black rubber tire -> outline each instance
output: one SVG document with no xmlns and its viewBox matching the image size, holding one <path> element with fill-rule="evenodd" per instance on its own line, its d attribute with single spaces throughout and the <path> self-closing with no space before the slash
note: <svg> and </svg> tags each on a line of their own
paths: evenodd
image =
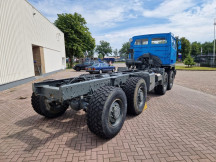
<svg viewBox="0 0 216 162">
<path fill-rule="evenodd" d="M 171 70 L 170 72 L 169 70 L 168 77 L 168 83 L 167 90 L 171 90 L 173 86 L 175 75 L 173 70 Z"/>
<path fill-rule="evenodd" d="M 141 114 L 145 106 L 146 101 L 147 97 L 147 89 L 145 80 L 139 77 L 132 77 L 128 79 L 122 89 L 125 93 L 127 97 L 127 106 L 128 106 L 127 110 L 128 114 L 137 115 Z M 143 100 L 142 104 L 138 105 L 138 91 L 141 86 L 142 89 L 144 94 L 143 96 Z"/>
<path fill-rule="evenodd" d="M 107 86 L 99 89 L 94 92 L 90 100 L 88 109 L 87 110 L 87 124 L 91 132 L 103 138 L 108 139 L 112 138 L 118 134 L 122 127 L 125 120 L 127 109 L 127 103 L 126 96 L 124 92 L 121 88 L 113 87 L 109 86 L 108 88 Z M 112 103 L 117 100 L 120 102 L 120 117 L 118 122 L 117 125 L 113 126 L 110 122 L 110 111 Z"/>
<path fill-rule="evenodd" d="M 68 109 L 69 105 L 65 103 L 62 105 L 58 107 L 60 108 L 52 110 L 48 110 L 48 108 L 45 102 L 45 97 L 41 96 L 36 96 L 33 92 L 32 97 L 32 106 L 36 113 L 37 112 L 39 114 L 48 118 L 53 118 L 58 117 L 65 113 L 66 110 Z M 52 109 L 53 108 L 50 104 L 50 108 Z"/>
<path fill-rule="evenodd" d="M 75 69 L 76 71 L 80 71 L 82 69 L 80 67 L 76 67 Z"/>
<path fill-rule="evenodd" d="M 154 92 L 159 95 L 164 95 L 166 93 L 168 85 L 168 74 L 165 72 L 164 76 L 165 82 L 164 81 L 162 85 L 159 85 L 154 88 Z"/>
<path fill-rule="evenodd" d="M 41 110 L 40 105 L 40 97 L 35 95 L 33 92 L 31 98 L 31 103 L 34 110 L 36 112 L 41 115 L 44 115 Z"/>
</svg>

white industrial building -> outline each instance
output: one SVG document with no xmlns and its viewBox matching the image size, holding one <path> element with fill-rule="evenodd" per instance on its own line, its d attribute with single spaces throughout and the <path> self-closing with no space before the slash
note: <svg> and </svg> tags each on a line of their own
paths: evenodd
<svg viewBox="0 0 216 162">
<path fill-rule="evenodd" d="M 22 82 L 38 75 L 42 75 L 60 70 L 66 68 L 65 47 L 64 39 L 64 35 L 55 25 L 50 22 L 42 15 L 30 4 L 25 0 L 0 0 L 0 86 L 0 90 L 5 88 L 1 88 L 6 85 L 13 84 L 16 82 Z"/>
</svg>

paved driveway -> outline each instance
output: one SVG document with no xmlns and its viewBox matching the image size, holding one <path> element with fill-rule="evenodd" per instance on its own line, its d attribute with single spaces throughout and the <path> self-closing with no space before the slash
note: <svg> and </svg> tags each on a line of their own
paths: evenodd
<svg viewBox="0 0 216 162">
<path fill-rule="evenodd" d="M 0 161 L 89 161 L 182 161 L 216 161 L 216 96 L 205 93 L 175 84 L 172 90 L 167 92 L 165 96 L 157 96 L 152 93 L 148 95 L 148 108 L 140 115 L 136 117 L 128 116 L 120 133 L 114 138 L 110 140 L 104 140 L 91 133 L 88 129 L 86 123 L 85 113 L 82 111 L 77 112 L 69 110 L 61 117 L 54 119 L 47 119 L 35 113 L 32 108 L 30 103 L 31 89 L 31 83 L 23 85 L 0 93 Z M 48 77 L 49 78 L 65 78 L 78 75 L 79 73 L 72 70 L 68 70 Z"/>
<path fill-rule="evenodd" d="M 210 94 L 211 94 L 216 96 L 216 71 L 177 71 L 177 75 L 175 81 L 178 85 L 182 85 L 182 86 L 194 89 L 200 91 Z"/>
</svg>

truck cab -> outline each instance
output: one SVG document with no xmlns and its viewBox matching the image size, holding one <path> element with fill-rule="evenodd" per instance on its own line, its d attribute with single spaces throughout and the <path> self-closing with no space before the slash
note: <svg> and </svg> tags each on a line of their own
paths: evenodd
<svg viewBox="0 0 216 162">
<path fill-rule="evenodd" d="M 136 60 L 141 56 L 145 54 L 150 54 L 156 56 L 161 59 L 162 65 L 163 66 L 174 66 L 176 62 L 177 50 L 177 41 L 173 34 L 171 33 L 161 33 L 159 34 L 152 34 L 135 36 L 130 39 L 130 49 L 133 49 L 133 58 L 131 57 L 132 55 L 132 53 L 129 54 L 129 59 L 133 59 Z"/>
</svg>

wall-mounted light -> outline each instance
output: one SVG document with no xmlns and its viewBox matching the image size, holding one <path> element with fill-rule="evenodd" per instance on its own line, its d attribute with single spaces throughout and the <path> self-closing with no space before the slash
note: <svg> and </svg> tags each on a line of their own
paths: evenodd
<svg viewBox="0 0 216 162">
<path fill-rule="evenodd" d="M 34 7 L 32 7 L 32 13 L 34 17 L 36 15 L 36 11 Z"/>
</svg>

